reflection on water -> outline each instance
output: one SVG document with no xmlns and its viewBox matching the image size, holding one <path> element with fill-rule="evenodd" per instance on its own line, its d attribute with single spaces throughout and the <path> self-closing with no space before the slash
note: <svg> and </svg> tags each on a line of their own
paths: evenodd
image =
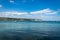
<svg viewBox="0 0 60 40">
<path fill-rule="evenodd" d="M 0 20 L 0 40 L 60 40 L 60 23 L 54 23 L 50 22 L 52 23 L 39 22 L 1 22 Z"/>
</svg>

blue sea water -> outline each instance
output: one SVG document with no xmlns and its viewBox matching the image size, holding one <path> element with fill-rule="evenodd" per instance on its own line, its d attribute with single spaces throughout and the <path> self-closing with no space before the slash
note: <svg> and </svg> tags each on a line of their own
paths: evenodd
<svg viewBox="0 0 60 40">
<path fill-rule="evenodd" d="M 0 21 L 0 40 L 60 40 L 60 23 L 58 22 L 16 22 L 10 21 L 12 22 L 8 21 L 6 22 L 4 21 Z"/>
</svg>

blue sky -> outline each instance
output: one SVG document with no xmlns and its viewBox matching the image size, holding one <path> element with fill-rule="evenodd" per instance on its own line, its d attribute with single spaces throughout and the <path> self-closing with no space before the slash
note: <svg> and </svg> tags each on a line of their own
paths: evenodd
<svg viewBox="0 0 60 40">
<path fill-rule="evenodd" d="M 21 18 L 19 17 L 24 18 L 36 18 L 46 20 L 55 20 L 60 21 L 60 0 L 0 0 L 0 16 L 3 17 L 12 17 Z"/>
</svg>

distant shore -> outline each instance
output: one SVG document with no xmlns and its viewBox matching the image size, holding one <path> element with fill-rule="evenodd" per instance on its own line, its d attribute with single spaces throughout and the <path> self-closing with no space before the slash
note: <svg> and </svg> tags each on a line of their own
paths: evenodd
<svg viewBox="0 0 60 40">
<path fill-rule="evenodd" d="M 13 21 L 17 21 L 15 20 L 22 21 L 42 21 L 40 19 L 28 18 L 10 18 L 4 17 L 0 17 L 0 20 L 6 21 L 7 20 L 11 21 L 9 20 Z"/>
<path fill-rule="evenodd" d="M 44 21 L 40 19 L 28 18 L 12 18 L 4 17 L 0 17 L 0 21 L 27 21 L 38 22 L 59 22 L 60 24 L 60 21 Z"/>
</svg>

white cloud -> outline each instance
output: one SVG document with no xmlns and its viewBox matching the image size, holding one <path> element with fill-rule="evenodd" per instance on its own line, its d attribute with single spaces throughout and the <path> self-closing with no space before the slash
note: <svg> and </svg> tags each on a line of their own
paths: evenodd
<svg viewBox="0 0 60 40">
<path fill-rule="evenodd" d="M 25 15 L 29 13 L 25 12 L 12 12 L 12 14 L 21 15 Z"/>
<path fill-rule="evenodd" d="M 0 3 L 0 8 L 2 8 L 2 5 Z"/>
<path fill-rule="evenodd" d="M 26 12 L 0 12 L 2 14 L 0 16 L 7 16 L 12 15 L 12 16 L 16 15 L 17 16 L 29 14 Z"/>
<path fill-rule="evenodd" d="M 46 9 L 44 9 L 39 11 L 29 12 L 32 14 L 56 14 L 58 12 L 53 10 L 52 10 L 48 8 Z"/>
<path fill-rule="evenodd" d="M 14 0 L 10 0 L 10 3 L 14 3 Z"/>
</svg>

